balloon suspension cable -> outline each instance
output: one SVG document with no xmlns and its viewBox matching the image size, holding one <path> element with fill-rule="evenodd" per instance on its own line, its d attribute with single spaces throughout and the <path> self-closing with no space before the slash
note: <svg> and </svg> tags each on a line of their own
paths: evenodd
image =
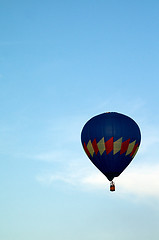
<svg viewBox="0 0 159 240">
<path fill-rule="evenodd" d="M 115 184 L 112 180 L 110 183 L 110 191 L 115 191 Z"/>
</svg>

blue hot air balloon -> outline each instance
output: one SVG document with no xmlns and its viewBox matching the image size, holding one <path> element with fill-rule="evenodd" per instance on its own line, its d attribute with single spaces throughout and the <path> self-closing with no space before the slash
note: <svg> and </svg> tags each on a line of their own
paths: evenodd
<svg viewBox="0 0 159 240">
<path fill-rule="evenodd" d="M 115 186 L 113 182 L 114 177 L 118 177 L 130 163 L 134 157 L 138 150 L 141 140 L 141 135 L 140 130 L 137 124 L 134 120 L 127 116 L 119 113 L 113 112 L 107 112 L 109 113 L 104 113 L 96 116 L 90 119 L 84 126 L 82 130 L 81 137 L 81 141 L 84 149 L 87 155 L 94 165 L 106 176 L 109 181 L 111 181 L 110 190 L 113 191 L 115 190 Z"/>
</svg>

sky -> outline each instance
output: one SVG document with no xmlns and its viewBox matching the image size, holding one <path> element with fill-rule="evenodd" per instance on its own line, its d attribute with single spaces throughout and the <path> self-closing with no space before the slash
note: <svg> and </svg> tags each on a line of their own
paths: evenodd
<svg viewBox="0 0 159 240">
<path fill-rule="evenodd" d="M 63 240 L 96 240 L 115 239 L 130 240 L 158 240 L 159 234 L 159 158 L 159 113 L 158 109 L 159 101 L 159 73 L 158 69 L 159 61 L 159 0 L 130 1 L 124 0 L 82 0 L 78 1 L 68 0 L 32 0 L 22 1 L 0 0 L 0 7 L 0 239 L 5 240 Z M 105 177 L 89 160 L 83 150 L 81 143 L 81 131 L 84 125 L 90 118 L 104 112 L 118 112 L 129 116 L 135 120 L 141 129 L 142 140 L 139 151 L 127 169 L 115 180 L 116 192 L 109 192 L 109 182 Z"/>
</svg>

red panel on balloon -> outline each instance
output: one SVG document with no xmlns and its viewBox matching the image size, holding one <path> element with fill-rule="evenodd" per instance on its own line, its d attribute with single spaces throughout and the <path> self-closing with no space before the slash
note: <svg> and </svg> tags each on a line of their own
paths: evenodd
<svg viewBox="0 0 159 240">
<path fill-rule="evenodd" d="M 107 141 L 105 142 L 106 152 L 108 155 L 113 149 L 113 137 L 111 138 Z"/>
<path fill-rule="evenodd" d="M 126 152 L 128 148 L 130 140 L 129 138 L 128 140 L 124 141 L 121 146 L 121 149 L 120 154 L 122 154 Z"/>
<path fill-rule="evenodd" d="M 98 148 L 97 143 L 95 138 L 92 143 L 92 145 L 96 155 L 97 155 L 98 151 L 99 151 Z"/>
</svg>

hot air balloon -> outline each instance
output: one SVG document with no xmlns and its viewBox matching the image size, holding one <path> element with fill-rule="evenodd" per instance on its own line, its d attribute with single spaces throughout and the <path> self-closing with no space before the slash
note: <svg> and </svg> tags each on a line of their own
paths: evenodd
<svg viewBox="0 0 159 240">
<path fill-rule="evenodd" d="M 115 192 L 115 186 L 113 181 L 114 177 L 118 177 L 130 163 L 134 157 L 138 150 L 141 140 L 141 135 L 140 130 L 137 124 L 134 120 L 127 116 L 120 113 L 114 112 L 108 112 L 95 116 L 88 121 L 84 126 L 81 133 L 81 140 L 84 150 L 88 157 L 92 162 L 107 178 L 110 182 L 110 190 Z"/>
</svg>

